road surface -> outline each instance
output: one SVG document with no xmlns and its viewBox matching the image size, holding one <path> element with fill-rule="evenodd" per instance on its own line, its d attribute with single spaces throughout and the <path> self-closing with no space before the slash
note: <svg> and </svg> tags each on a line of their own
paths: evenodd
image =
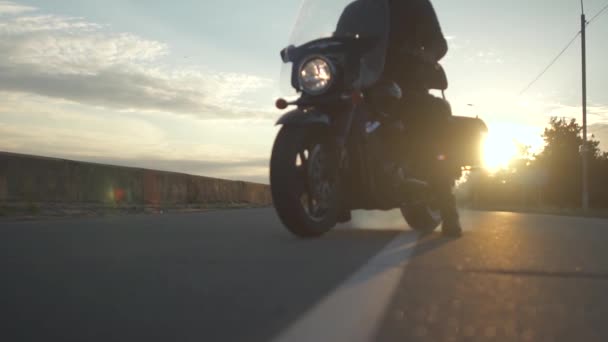
<svg viewBox="0 0 608 342">
<path fill-rule="evenodd" d="M 22 222 L 0 221 L 0 341 L 17 341 L 324 341 L 608 341 L 608 220 L 506 213 L 462 212 L 465 236 L 456 240 L 434 235 L 423 237 L 407 229 L 397 213 L 357 213 L 353 224 L 341 227 L 319 240 L 300 240 L 287 234 L 270 208 L 202 213 Z"/>
</svg>

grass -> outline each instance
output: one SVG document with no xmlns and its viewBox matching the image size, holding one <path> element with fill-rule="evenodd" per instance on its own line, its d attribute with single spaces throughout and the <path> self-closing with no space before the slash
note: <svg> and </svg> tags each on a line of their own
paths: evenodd
<svg viewBox="0 0 608 342">
<path fill-rule="evenodd" d="M 31 202 L 29 202 L 27 203 L 26 212 L 29 214 L 34 216 L 39 214 L 41 210 L 39 205 L 35 203 Z"/>
<path fill-rule="evenodd" d="M 170 213 L 200 212 L 216 210 L 232 210 L 239 209 L 268 207 L 262 205 L 249 203 L 227 202 L 204 203 L 184 205 L 157 205 L 151 206 L 140 204 L 134 204 L 122 206 L 115 206 L 85 203 L 36 203 L 29 201 L 20 203 L 0 204 L 0 217 L 7 219 L 37 219 L 58 218 L 87 217 L 141 214 Z"/>
</svg>

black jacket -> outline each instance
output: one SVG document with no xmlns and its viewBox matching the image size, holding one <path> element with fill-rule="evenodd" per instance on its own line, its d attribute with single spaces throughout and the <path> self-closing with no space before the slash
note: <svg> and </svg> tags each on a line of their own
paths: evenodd
<svg viewBox="0 0 608 342">
<path fill-rule="evenodd" d="M 437 62 L 445 56 L 448 50 L 448 46 L 441 29 L 437 16 L 433 7 L 429 0 L 389 0 L 390 8 L 390 29 L 389 44 L 387 54 L 387 72 L 394 74 L 403 74 L 407 68 L 411 68 L 413 59 L 410 55 L 422 54 L 427 58 Z"/>
</svg>

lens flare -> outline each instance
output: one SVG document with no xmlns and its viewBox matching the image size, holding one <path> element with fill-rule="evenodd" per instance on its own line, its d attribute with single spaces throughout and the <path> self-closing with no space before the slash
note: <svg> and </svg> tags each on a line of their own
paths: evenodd
<svg viewBox="0 0 608 342">
<path fill-rule="evenodd" d="M 508 167 L 509 163 L 518 155 L 518 148 L 514 139 L 509 136 L 509 132 L 499 131 L 493 131 L 487 135 L 484 144 L 483 153 L 484 167 L 492 172 Z"/>
</svg>

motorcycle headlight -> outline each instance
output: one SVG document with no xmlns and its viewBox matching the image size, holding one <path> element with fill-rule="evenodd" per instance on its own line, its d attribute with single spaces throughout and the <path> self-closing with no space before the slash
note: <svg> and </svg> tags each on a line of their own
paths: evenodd
<svg viewBox="0 0 608 342">
<path fill-rule="evenodd" d="M 315 57 L 310 59 L 309 59 L 301 65 L 298 75 L 299 75 L 299 83 L 302 90 L 311 95 L 319 95 L 327 91 L 332 85 L 335 75 L 335 69 L 332 63 L 323 57 Z"/>
</svg>

